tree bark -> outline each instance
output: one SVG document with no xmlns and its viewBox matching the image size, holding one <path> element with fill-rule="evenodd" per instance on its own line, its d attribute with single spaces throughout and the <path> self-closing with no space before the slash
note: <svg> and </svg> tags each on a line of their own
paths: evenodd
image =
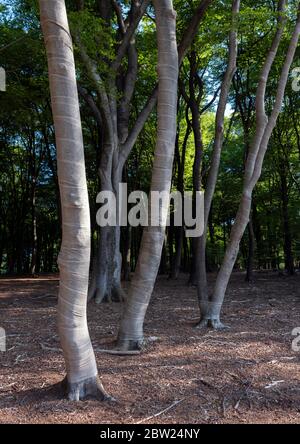
<svg viewBox="0 0 300 444">
<path fill-rule="evenodd" d="M 157 142 L 155 151 L 151 185 L 151 191 L 166 191 L 170 193 L 176 132 L 177 98 L 178 70 L 178 54 L 176 40 L 176 18 L 172 0 L 153 0 L 156 16 L 158 51 L 158 75 L 159 79 L 158 96 L 158 121 Z M 165 233 L 165 226 L 155 227 L 149 226 L 144 229 L 137 266 L 129 291 L 129 295 L 126 304 L 120 327 L 117 344 L 118 349 L 129 350 L 140 349 L 144 341 L 143 326 L 146 312 L 152 293 L 159 268 Z"/>
<path fill-rule="evenodd" d="M 198 284 L 197 288 L 199 305 L 200 309 L 201 317 L 205 317 L 208 310 L 209 302 L 206 268 L 206 240 L 209 215 L 211 208 L 219 170 L 222 149 L 224 138 L 224 123 L 226 106 L 231 83 L 236 70 L 237 48 L 237 25 L 236 21 L 240 8 L 240 0 L 233 0 L 232 5 L 232 26 L 229 37 L 229 55 L 227 68 L 222 82 L 220 96 L 217 111 L 215 125 L 215 134 L 212 158 L 205 191 L 204 202 L 204 230 L 203 234 L 199 239 L 197 243 L 197 259 L 196 263 L 198 268 Z"/>
<path fill-rule="evenodd" d="M 96 396 L 102 399 L 108 398 L 98 377 L 96 361 L 88 330 L 86 313 L 88 280 L 90 256 L 90 224 L 89 205 L 85 169 L 83 141 L 75 72 L 74 56 L 64 0 L 39 0 L 41 24 L 47 53 L 51 99 L 57 149 L 57 160 L 58 176 L 61 198 L 62 220 L 63 232 L 61 250 L 59 256 L 60 281 L 58 307 L 58 328 L 66 366 L 67 375 L 64 381 L 64 385 L 69 399 L 74 400 L 84 399 L 88 396 Z"/>
<path fill-rule="evenodd" d="M 225 327 L 220 320 L 220 314 L 226 291 L 231 274 L 238 254 L 240 242 L 249 221 L 253 190 L 260 177 L 263 162 L 270 138 L 276 124 L 277 119 L 280 112 L 283 99 L 288 78 L 289 71 L 295 55 L 300 33 L 300 13 L 298 9 L 297 22 L 291 38 L 282 69 L 279 81 L 273 111 L 268 119 L 265 110 L 265 94 L 270 71 L 275 59 L 284 30 L 285 19 L 283 14 L 285 10 L 286 0 L 281 0 L 279 3 L 279 16 L 277 30 L 270 49 L 266 57 L 261 73 L 256 95 L 256 129 L 246 163 L 243 191 L 242 196 L 236 218 L 231 231 L 230 239 L 220 271 L 218 274 L 213 294 L 207 305 L 207 308 L 201 319 L 200 326 L 210 326 L 217 329 Z"/>
</svg>

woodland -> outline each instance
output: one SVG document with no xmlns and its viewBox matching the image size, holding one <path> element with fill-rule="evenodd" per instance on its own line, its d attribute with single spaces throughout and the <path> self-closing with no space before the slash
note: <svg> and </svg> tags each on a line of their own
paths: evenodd
<svg viewBox="0 0 300 444">
<path fill-rule="evenodd" d="M 300 423 L 300 202 L 300 1 L 293 0 L 171 0 L 4 0 L 0 1 L 0 416 L 0 423 L 193 423 Z M 126 195 L 176 192 L 190 195 L 192 216 L 199 210 L 199 191 L 203 196 L 201 236 L 189 237 L 187 224 L 177 225 L 174 201 L 160 200 L 161 210 L 169 213 L 169 225 L 116 223 L 99 226 L 97 214 L 102 203 L 98 193 L 111 193 L 118 202 L 123 200 L 120 184 L 126 184 Z M 135 202 L 130 197 L 127 212 Z"/>
</svg>

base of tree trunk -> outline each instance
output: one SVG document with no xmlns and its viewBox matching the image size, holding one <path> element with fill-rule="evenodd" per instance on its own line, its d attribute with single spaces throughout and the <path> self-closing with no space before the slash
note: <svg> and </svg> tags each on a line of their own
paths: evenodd
<svg viewBox="0 0 300 444">
<path fill-rule="evenodd" d="M 115 350 L 118 350 L 120 352 L 140 351 L 144 350 L 145 348 L 145 342 L 144 338 L 143 338 L 139 340 L 133 340 L 118 338 L 117 341 L 116 345 Z"/>
<path fill-rule="evenodd" d="M 208 328 L 216 330 L 225 330 L 230 329 L 230 327 L 222 323 L 219 318 L 204 318 L 200 320 L 200 322 L 194 327 L 198 329 L 203 329 Z"/>
<path fill-rule="evenodd" d="M 121 287 L 115 287 L 113 288 L 112 288 L 110 293 L 107 292 L 100 289 L 96 289 L 95 294 L 95 300 L 96 304 L 99 304 L 103 302 L 118 302 L 123 303 L 126 299 L 126 295 L 124 291 Z"/>
<path fill-rule="evenodd" d="M 61 383 L 61 387 L 65 396 L 71 401 L 77 401 L 84 400 L 90 398 L 96 399 L 100 401 L 109 401 L 113 402 L 116 400 L 109 395 L 108 395 L 104 389 L 102 384 L 98 376 L 93 378 L 89 378 L 78 383 L 69 383 L 66 376 Z"/>
</svg>

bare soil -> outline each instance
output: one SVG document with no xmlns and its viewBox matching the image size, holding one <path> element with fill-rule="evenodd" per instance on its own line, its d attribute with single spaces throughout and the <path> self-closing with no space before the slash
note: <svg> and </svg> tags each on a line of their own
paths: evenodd
<svg viewBox="0 0 300 444">
<path fill-rule="evenodd" d="M 292 330 L 300 325 L 300 275 L 291 278 L 272 273 L 256 273 L 253 285 L 245 283 L 243 273 L 236 273 L 232 278 L 223 311 L 223 321 L 231 327 L 228 331 L 200 331 L 194 328 L 198 318 L 198 312 L 195 289 L 186 285 L 187 277 L 183 276 L 177 281 L 171 281 L 164 277 L 159 278 L 146 319 L 145 334 L 150 340 L 147 350 L 139 356 L 119 357 L 104 354 L 96 351 L 111 345 L 116 333 L 122 305 L 118 304 L 89 305 L 88 312 L 90 330 L 96 353 L 100 376 L 107 391 L 117 399 L 117 403 L 109 404 L 91 400 L 76 403 L 64 400 L 55 385 L 64 378 L 64 363 L 56 331 L 56 310 L 58 286 L 57 276 L 44 276 L 34 279 L 0 279 L 0 327 L 5 328 L 7 337 L 7 352 L 0 352 L 0 423 L 174 423 L 300 423 L 300 352 L 292 351 Z"/>
</svg>

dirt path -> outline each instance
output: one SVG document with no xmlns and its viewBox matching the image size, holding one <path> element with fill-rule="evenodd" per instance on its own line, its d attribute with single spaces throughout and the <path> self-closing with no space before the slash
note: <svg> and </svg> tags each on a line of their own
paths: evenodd
<svg viewBox="0 0 300 444">
<path fill-rule="evenodd" d="M 258 273 L 252 286 L 245 283 L 242 274 L 235 274 L 231 283 L 223 313 L 223 320 L 232 327 L 226 332 L 209 331 L 204 334 L 193 328 L 198 316 L 195 289 L 186 286 L 186 277 L 182 276 L 179 281 L 173 282 L 161 277 L 158 282 L 147 318 L 145 329 L 146 334 L 152 340 L 146 353 L 139 356 L 125 357 L 109 356 L 96 352 L 100 375 L 107 390 L 119 400 L 116 405 L 106 405 L 93 400 L 77 403 L 71 403 L 60 398 L 58 392 L 50 386 L 58 382 L 64 377 L 64 366 L 56 331 L 55 319 L 58 284 L 57 277 L 44 277 L 37 279 L 0 279 L 0 327 L 5 328 L 7 336 L 7 352 L 0 352 L 0 423 L 65 423 L 136 423 L 140 421 L 149 423 L 300 423 L 300 353 L 292 350 L 292 330 L 300 325 L 300 275 L 293 278 L 280 277 L 276 274 Z M 105 304 L 98 306 L 92 303 L 89 307 L 89 324 L 94 347 L 99 349 L 114 339 L 121 307 L 117 304 Z M 144 420 L 174 405 L 171 409 L 152 420 Z"/>
</svg>

